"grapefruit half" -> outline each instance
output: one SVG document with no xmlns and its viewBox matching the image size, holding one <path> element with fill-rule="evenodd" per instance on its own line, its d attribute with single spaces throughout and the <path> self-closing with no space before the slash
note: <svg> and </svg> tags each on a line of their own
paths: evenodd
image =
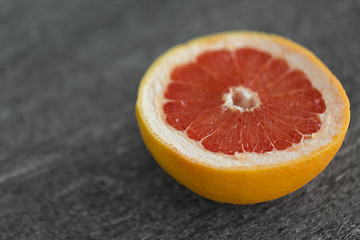
<svg viewBox="0 0 360 240">
<path fill-rule="evenodd" d="M 299 189 L 319 174 L 329 163 L 339 149 L 345 136 L 350 121 L 349 100 L 340 82 L 318 58 L 308 50 L 292 41 L 276 35 L 254 32 L 234 31 L 201 37 L 170 49 L 155 61 L 147 71 L 140 84 L 136 106 L 136 114 L 140 130 L 146 146 L 160 166 L 180 183 L 202 196 L 215 201 L 237 204 L 251 204 L 275 199 Z"/>
</svg>

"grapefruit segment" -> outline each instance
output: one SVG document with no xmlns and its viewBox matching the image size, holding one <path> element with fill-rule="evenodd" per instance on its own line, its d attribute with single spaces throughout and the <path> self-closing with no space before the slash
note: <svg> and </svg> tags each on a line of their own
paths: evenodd
<svg viewBox="0 0 360 240">
<path fill-rule="evenodd" d="M 178 46 L 170 50 L 158 59 L 149 69 L 140 84 L 136 106 L 136 114 L 140 130 L 146 145 L 161 167 L 182 184 L 200 195 L 216 201 L 240 204 L 248 204 L 271 200 L 285 195 L 303 186 L 321 172 L 328 164 L 341 146 L 347 130 L 350 118 L 349 103 L 347 96 L 340 82 L 320 60 L 305 48 L 287 39 L 269 34 L 250 32 L 230 32 L 200 38 Z"/>
<path fill-rule="evenodd" d="M 172 71 L 171 75 L 171 79 L 177 82 L 180 82 L 190 84 L 205 84 L 214 83 L 216 82 L 212 75 L 196 64 L 194 63 L 190 63 L 182 66 L 178 66 Z M 218 85 L 220 86 L 223 84 L 219 83 Z"/>
<path fill-rule="evenodd" d="M 277 150 L 283 150 L 288 148 L 292 146 L 293 144 L 298 143 L 302 140 L 302 134 L 300 133 L 292 126 L 285 120 L 281 117 L 277 117 L 271 114 L 268 114 L 264 113 L 259 113 L 262 124 L 264 128 L 272 143 Z"/>
<path fill-rule="evenodd" d="M 206 137 L 216 130 L 222 123 L 224 119 L 228 117 L 229 114 L 231 114 L 231 111 L 223 108 L 221 106 L 219 107 L 211 108 L 204 111 L 200 114 L 198 116 L 196 119 L 194 119 L 187 129 L 186 132 L 189 137 L 190 138 L 199 141 Z"/>
<path fill-rule="evenodd" d="M 258 76 L 255 77 L 251 83 L 249 83 L 249 87 L 257 91 L 262 88 L 267 86 L 268 85 L 273 85 L 271 86 L 277 85 L 277 82 L 284 78 L 288 73 L 289 69 L 288 65 L 284 60 L 276 59 L 275 59 L 266 66 L 262 71 L 260 69 Z"/>
<path fill-rule="evenodd" d="M 223 94 L 219 88 L 206 86 L 208 87 L 206 87 L 201 85 L 187 84 L 187 85 L 179 83 L 170 83 L 165 94 L 166 98 L 171 100 L 176 99 L 180 100 L 193 99 L 211 100 L 215 98 L 215 99 L 219 99 L 221 100 Z"/>
<path fill-rule="evenodd" d="M 190 124 L 200 113 L 199 109 L 210 109 L 214 107 L 222 104 L 222 101 L 210 100 L 211 101 L 187 100 L 177 100 L 173 101 L 170 101 L 164 104 L 163 110 L 168 113 L 166 117 L 167 122 L 176 129 L 182 131 L 186 129 Z"/>
<path fill-rule="evenodd" d="M 256 137 L 255 137 L 257 140 L 258 141 L 255 147 L 254 152 L 259 153 L 263 153 L 275 150 L 275 147 L 270 138 L 264 127 L 264 124 L 258 119 L 262 119 L 258 116 L 260 115 L 256 115 L 256 123 L 257 129 L 259 129 L 256 133 Z"/>
<path fill-rule="evenodd" d="M 307 79 L 305 75 L 302 71 L 296 70 L 290 72 L 284 76 L 278 78 L 278 81 L 269 81 L 268 84 L 262 85 L 264 86 L 259 86 L 258 91 L 260 93 L 271 95 L 273 96 L 279 94 L 287 93 L 295 91 L 303 91 L 303 90 L 308 88 L 312 88 L 311 84 Z"/>
<path fill-rule="evenodd" d="M 222 50 L 220 51 L 213 51 L 204 53 L 200 55 L 197 59 L 197 65 L 201 67 L 208 72 L 214 75 L 215 78 L 224 86 L 234 86 L 242 82 L 241 76 L 236 75 L 236 69 L 234 60 L 231 51 Z"/>
<path fill-rule="evenodd" d="M 264 105 L 278 106 L 282 109 L 288 109 L 299 110 L 317 113 L 322 113 L 326 110 L 326 106 L 319 91 L 313 88 L 309 88 L 303 91 L 294 91 L 286 93 L 280 94 L 276 94 L 269 96 L 260 95 L 262 101 Z"/>
<path fill-rule="evenodd" d="M 205 149 L 215 152 L 222 152 L 226 154 L 233 154 L 236 152 L 242 152 L 240 135 L 241 127 L 241 122 L 239 121 L 240 113 L 231 111 L 226 117 L 218 127 L 202 141 L 202 145 L 203 145 Z"/>
<path fill-rule="evenodd" d="M 270 62 L 272 61 L 272 56 L 264 52 L 261 52 L 251 48 L 243 48 L 235 51 L 235 56 L 237 67 L 237 73 L 240 77 L 241 75 L 242 82 L 241 82 L 244 86 L 248 87 L 252 84 L 251 83 L 257 76 L 261 70 L 263 68 Z"/>
<path fill-rule="evenodd" d="M 319 117 L 316 113 L 303 111 L 304 110 L 284 110 L 279 107 L 267 106 L 263 106 L 264 110 L 270 114 L 271 115 L 272 115 L 280 121 L 284 121 L 286 123 L 290 125 L 302 134 L 305 135 L 309 135 L 320 130 L 321 125 L 321 121 Z"/>
</svg>

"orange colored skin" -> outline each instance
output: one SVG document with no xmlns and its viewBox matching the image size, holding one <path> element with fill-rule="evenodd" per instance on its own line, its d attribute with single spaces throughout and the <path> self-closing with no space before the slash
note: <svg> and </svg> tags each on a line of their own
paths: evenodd
<svg viewBox="0 0 360 240">
<path fill-rule="evenodd" d="M 204 165 L 193 159 L 189 159 L 172 147 L 167 145 L 158 137 L 156 133 L 151 132 L 147 124 L 142 115 L 140 104 L 144 83 L 159 61 L 155 61 L 144 77 L 139 88 L 136 112 L 138 123 L 142 136 L 147 147 L 155 159 L 164 170 L 172 176 L 180 183 L 198 194 L 214 201 L 238 204 L 249 204 L 267 201 L 281 197 L 294 191 L 300 188 L 310 181 L 323 171 L 338 151 L 344 139 L 349 124 L 350 118 L 349 102 L 346 94 L 341 84 L 325 65 L 309 51 L 301 46 L 287 39 L 274 35 L 250 32 L 231 32 L 229 33 L 218 34 L 193 40 L 194 41 L 215 41 L 227 34 L 246 34 L 250 35 L 255 34 L 263 37 L 267 37 L 287 45 L 291 48 L 301 51 L 310 58 L 318 67 L 322 68 L 337 87 L 341 96 L 344 101 L 343 121 L 338 134 L 334 137 L 330 143 L 316 150 L 309 154 L 297 159 L 275 164 L 250 167 L 211 167 Z M 164 54 L 169 54 L 177 49 L 175 47 Z"/>
</svg>

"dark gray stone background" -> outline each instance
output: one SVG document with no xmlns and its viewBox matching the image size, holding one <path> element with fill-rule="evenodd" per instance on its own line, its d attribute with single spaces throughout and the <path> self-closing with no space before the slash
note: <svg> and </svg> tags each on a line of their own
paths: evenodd
<svg viewBox="0 0 360 240">
<path fill-rule="evenodd" d="M 360 73 L 360 1 L 205 1 L 97 1 L 75 0 L 64 1 L 44 0 L 0 0 L 0 239 L 360 239 L 360 167 L 359 163 L 360 131 Z M 233 29 L 246 29 L 276 33 L 290 38 L 309 48 L 322 59 L 342 82 L 350 98 L 352 113 L 351 125 L 342 148 L 324 172 L 303 188 L 285 197 L 266 203 L 244 206 L 217 203 L 198 196 L 176 182 L 159 167 L 145 148 L 137 127 L 134 110 L 138 84 L 146 69 L 156 57 L 172 46 L 197 36 Z"/>
</svg>

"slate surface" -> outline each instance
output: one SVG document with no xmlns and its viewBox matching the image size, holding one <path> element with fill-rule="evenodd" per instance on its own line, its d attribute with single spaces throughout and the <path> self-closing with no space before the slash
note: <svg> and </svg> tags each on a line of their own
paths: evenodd
<svg viewBox="0 0 360 240">
<path fill-rule="evenodd" d="M 31 0 L 1 0 L 0 6 L 0 239 L 360 239 L 360 169 L 359 162 L 360 140 L 360 73 L 360 1 L 139 1 Z M 145 70 L 157 56 L 172 46 L 197 36 L 232 29 L 245 29 L 271 32 L 286 36 L 308 47 L 324 61 L 342 82 L 350 98 L 352 113 L 351 126 L 342 148 L 326 170 L 313 181 L 298 191 L 280 199 L 265 203 L 246 206 L 238 206 L 218 203 L 199 197 L 176 182 L 159 167 L 145 148 L 136 125 L 134 109 L 138 84 Z"/>
</svg>

